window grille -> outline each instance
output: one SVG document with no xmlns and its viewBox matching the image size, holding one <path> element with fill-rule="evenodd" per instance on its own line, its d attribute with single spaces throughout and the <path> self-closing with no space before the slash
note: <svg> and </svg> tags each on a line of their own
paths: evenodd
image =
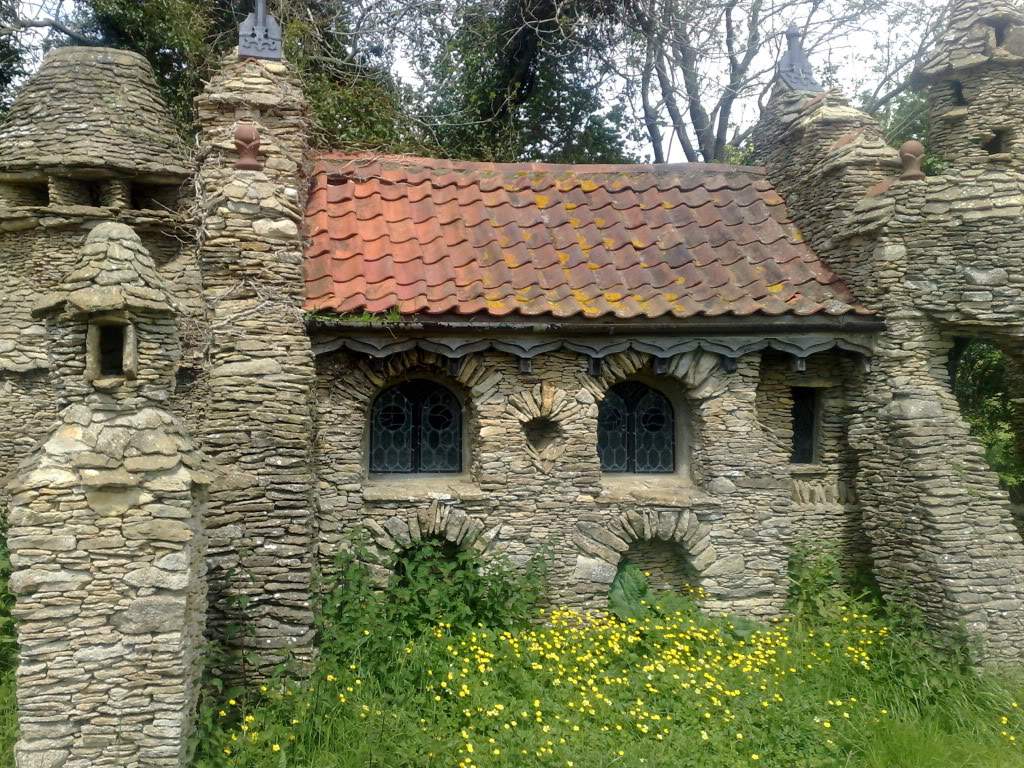
<svg viewBox="0 0 1024 768">
<path fill-rule="evenodd" d="M 462 471 L 462 417 L 460 403 L 452 393 L 439 384 L 425 380 L 412 380 L 391 387 L 381 392 L 374 402 L 371 415 L 370 471 L 377 473 L 441 473 Z"/>
<path fill-rule="evenodd" d="M 611 473 L 672 473 L 675 468 L 675 421 L 672 407 L 666 396 L 639 382 L 624 382 L 610 388 L 601 402 L 598 419 L 598 449 L 602 470 Z"/>
</svg>

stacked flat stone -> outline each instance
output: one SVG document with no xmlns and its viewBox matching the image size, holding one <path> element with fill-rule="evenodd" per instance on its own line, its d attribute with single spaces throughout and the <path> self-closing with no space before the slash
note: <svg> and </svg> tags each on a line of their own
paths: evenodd
<svg viewBox="0 0 1024 768">
<path fill-rule="evenodd" d="M 39 447 L 22 463 L 8 487 L 11 497 L 8 534 L 19 643 L 18 685 L 19 729 L 16 758 L 18 768 L 185 768 L 197 700 L 206 605 L 205 548 L 202 520 L 207 484 L 203 458 L 180 421 L 162 407 L 171 389 L 178 348 L 172 303 L 138 237 L 125 225 L 107 223 L 93 229 L 76 269 L 62 281 L 64 288 L 39 305 L 51 331 L 52 369 L 61 392 L 59 418 Z M 86 327 L 92 317 L 117 311 L 134 326 L 138 348 L 138 377 L 96 386 L 83 380 Z"/>
<path fill-rule="evenodd" d="M 1024 60 L 1024 11 L 1007 0 L 957 0 L 951 4 L 947 28 L 935 50 L 915 71 L 914 80 L 918 87 L 927 89 L 929 119 L 928 150 L 957 166 L 1013 163 L 1018 168 L 1024 166 L 1024 142 L 1019 134 L 1024 121 L 1024 85 L 1020 73 Z M 1001 133 L 1000 146 L 992 144 L 997 132 Z"/>
<path fill-rule="evenodd" d="M 203 445 L 221 473 L 210 494 L 210 575 L 220 583 L 220 600 L 212 608 L 211 623 L 217 628 L 230 621 L 241 627 L 232 641 L 252 652 L 258 667 L 267 671 L 291 655 L 302 661 L 311 659 L 313 635 L 310 590 L 315 548 L 313 440 L 313 355 L 303 316 L 303 240 L 300 232 L 306 192 L 301 178 L 308 149 L 309 125 L 301 88 L 285 63 L 252 59 L 240 60 L 232 53 L 197 101 L 204 154 L 198 173 L 202 234 L 199 255 L 211 327 L 202 432 Z M 259 133 L 263 170 L 237 170 L 234 137 L 238 122 L 254 123 Z"/>
<path fill-rule="evenodd" d="M 152 182 L 176 183 L 190 175 L 183 144 L 158 91 L 153 73 L 145 57 L 133 52 L 97 47 L 69 47 L 52 50 L 45 58 L 37 74 L 28 81 L 0 127 L 0 178 L 45 178 L 49 175 L 61 175 L 69 169 L 92 169 L 100 176 L 122 174 Z"/>
<path fill-rule="evenodd" d="M 857 296 L 886 320 L 886 330 L 879 335 L 869 371 L 842 365 L 847 413 L 850 475 L 846 481 L 860 515 L 876 577 L 885 593 L 910 595 L 934 625 L 952 631 L 964 625 L 982 642 L 982 657 L 994 660 L 1019 660 L 1024 637 L 1024 545 L 1006 494 L 985 462 L 982 446 L 970 433 L 950 389 L 947 364 L 954 336 L 974 334 L 997 340 L 1009 350 L 1019 350 L 1024 339 L 1024 241 L 1020 234 L 1024 189 L 1021 185 L 1019 142 L 1003 155 L 991 156 L 983 147 L 993 127 L 1024 128 L 1024 101 L 1019 64 L 1009 66 L 1019 39 L 1018 12 L 1008 5 L 959 0 L 951 8 L 952 29 L 918 80 L 929 84 L 929 102 L 932 106 L 931 146 L 951 163 L 942 175 L 924 178 L 896 171 L 896 151 L 884 146 L 864 163 L 838 153 L 845 144 L 876 144 L 884 134 L 871 118 L 844 105 L 826 120 L 832 96 L 779 92 L 764 124 L 759 150 L 773 180 L 818 251 L 849 283 Z M 968 102 L 953 119 L 945 111 L 953 92 L 947 76 L 959 77 Z M 1009 24 L 1000 33 L 1003 50 L 981 56 L 974 42 L 995 43 L 991 20 Z"/>
<path fill-rule="evenodd" d="M 49 362 L 46 331 L 41 321 L 31 318 L 31 309 L 39 295 L 52 289 L 76 262 L 87 233 L 103 221 L 119 221 L 133 227 L 157 262 L 157 268 L 182 311 L 178 319 L 186 346 L 185 365 L 197 366 L 202 356 L 203 304 L 194 248 L 186 246 L 193 234 L 174 202 L 189 171 L 185 149 L 157 92 L 156 81 L 145 59 L 134 53 L 92 48 L 66 48 L 52 52 L 20 91 L 0 132 L 0 195 L 0 247 L 5 267 L 0 273 L 0 465 L 10 471 L 40 440 L 57 414 L 55 391 L 47 381 Z M 106 180 L 95 183 L 105 193 L 95 200 L 81 199 L 72 176 Z M 147 189 L 131 191 L 131 182 L 168 183 L 159 189 L 163 200 L 147 202 Z M 194 412 L 182 391 L 174 406 L 183 414 Z"/>
<path fill-rule="evenodd" d="M 383 582 L 391 555 L 429 536 L 520 563 L 542 554 L 549 558 L 550 599 L 556 604 L 603 610 L 617 569 L 624 559 L 645 565 L 656 584 L 680 586 L 683 579 L 705 591 L 706 610 L 767 617 L 780 614 L 785 601 L 792 498 L 787 472 L 789 447 L 762 425 L 784 421 L 790 402 L 773 392 L 759 398 L 760 354 L 745 355 L 732 373 L 721 369 L 717 355 L 696 351 L 671 358 L 663 374 L 654 374 L 650 355 L 631 352 L 605 357 L 598 376 L 588 374 L 586 357 L 562 350 L 534 357 L 531 372 L 522 371 L 514 357 L 491 351 L 465 356 L 454 371 L 443 356 L 412 349 L 375 365 L 359 355 L 345 353 L 318 357 L 317 428 L 320 563 L 325 570 L 355 530 L 366 529 L 374 546 L 374 570 Z M 459 477 L 368 478 L 363 460 L 373 399 L 388 384 L 420 376 L 442 381 L 464 402 L 465 470 Z M 598 403 L 615 383 L 639 377 L 668 395 L 685 434 L 678 445 L 679 466 L 674 473 L 636 478 L 602 474 L 597 448 Z M 540 452 L 532 446 L 525 426 L 538 417 L 551 420 L 556 438 Z"/>
</svg>

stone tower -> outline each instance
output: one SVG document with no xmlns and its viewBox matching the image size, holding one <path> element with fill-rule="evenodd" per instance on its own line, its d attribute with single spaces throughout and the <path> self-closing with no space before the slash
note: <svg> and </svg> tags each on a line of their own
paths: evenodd
<svg viewBox="0 0 1024 768">
<path fill-rule="evenodd" d="M 1020 135 L 1024 123 L 1024 15 L 1019 8 L 1004 0 L 966 0 L 950 5 L 947 28 L 935 50 L 921 64 L 915 74 L 915 83 L 926 92 L 929 118 L 928 151 L 961 168 L 983 167 L 987 164 L 1012 165 L 1019 170 L 1024 164 L 1024 138 Z"/>
<path fill-rule="evenodd" d="M 97 223 L 116 220 L 132 227 L 149 250 L 179 304 L 183 320 L 200 315 L 198 280 L 192 249 L 180 247 L 191 236 L 178 213 L 178 197 L 191 172 L 186 149 L 159 94 L 156 80 L 146 58 L 131 52 L 102 48 L 69 47 L 52 50 L 20 91 L 0 127 L 0 248 L 4 266 L 0 274 L 0 464 L 9 472 L 39 440 L 56 414 L 54 391 L 46 378 L 49 362 L 43 325 L 30 314 L 35 297 L 54 286 L 73 266 L 87 234 Z"/>
<path fill-rule="evenodd" d="M 174 303 L 139 237 L 125 224 L 103 223 L 92 229 L 73 269 L 37 305 L 33 315 L 46 321 L 52 377 L 60 416 L 39 447 L 22 463 L 10 484 L 9 536 L 20 650 L 17 676 L 20 737 L 15 751 L 18 768 L 183 768 L 196 703 L 206 602 L 203 522 L 207 480 L 201 467 L 202 458 L 182 424 L 167 409 L 180 352 Z"/>
<path fill-rule="evenodd" d="M 211 621 L 231 620 L 241 628 L 233 638 L 261 668 L 268 669 L 289 656 L 308 660 L 312 652 L 313 625 L 310 604 L 310 582 L 315 556 L 315 482 L 312 459 L 314 362 L 302 308 L 304 299 L 302 219 L 305 205 L 309 126 L 302 88 L 285 61 L 245 57 L 231 53 L 197 100 L 201 129 L 197 183 L 201 221 L 199 258 L 210 321 L 208 398 L 201 440 L 219 473 L 211 489 L 209 523 L 211 584 L 218 584 L 218 594 L 211 594 Z"/>
<path fill-rule="evenodd" d="M 998 339 L 1008 348 L 1020 349 L 1024 319 L 1024 237 L 1021 233 L 1024 194 L 1014 136 L 1024 126 L 1018 39 L 1013 6 L 972 0 L 955 0 L 949 12 L 950 28 L 916 78 L 928 86 L 934 148 L 949 161 L 945 173 L 928 177 L 921 171 L 922 146 L 908 141 L 898 152 L 887 145 L 879 124 L 837 94 L 792 87 L 782 76 L 762 127 L 761 159 L 816 249 L 885 323 L 868 370 L 849 372 L 850 443 L 856 454 L 856 486 L 876 579 L 887 594 L 908 594 L 935 626 L 952 631 L 964 627 L 983 642 L 983 656 L 995 660 L 1019 660 L 1024 642 L 1024 548 L 1005 493 L 985 461 L 983 448 L 970 433 L 951 391 L 947 364 L 956 338 L 967 335 Z"/>
</svg>

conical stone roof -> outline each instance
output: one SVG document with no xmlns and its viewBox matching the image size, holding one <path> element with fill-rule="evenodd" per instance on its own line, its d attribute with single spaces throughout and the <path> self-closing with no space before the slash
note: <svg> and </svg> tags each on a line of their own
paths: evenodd
<svg viewBox="0 0 1024 768">
<path fill-rule="evenodd" d="M 81 314 L 125 310 L 154 314 L 173 314 L 177 309 L 152 259 L 136 233 L 125 223 L 105 222 L 93 228 L 87 237 L 76 266 L 53 290 L 42 297 L 33 308 L 32 316 L 43 317 L 55 313 L 70 305 L 74 314 Z"/>
<path fill-rule="evenodd" d="M 920 82 L 943 77 L 990 62 L 1012 64 L 1024 63 L 1024 11 L 1008 0 L 952 0 L 949 8 L 946 28 L 934 50 L 924 59 L 915 72 L 915 80 Z"/>
<path fill-rule="evenodd" d="M 107 171 L 145 181 L 174 183 L 188 176 L 184 146 L 158 90 L 156 80 L 147 59 L 133 52 L 97 47 L 67 47 L 53 50 L 46 56 L 38 72 L 25 84 L 0 128 L 0 177 L 44 176 L 48 173 L 102 176 Z"/>
</svg>

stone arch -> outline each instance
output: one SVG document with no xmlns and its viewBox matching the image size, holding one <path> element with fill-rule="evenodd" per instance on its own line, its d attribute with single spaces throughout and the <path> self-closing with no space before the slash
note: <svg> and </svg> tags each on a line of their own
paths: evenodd
<svg viewBox="0 0 1024 768">
<path fill-rule="evenodd" d="M 725 371 L 722 366 L 720 355 L 699 349 L 675 355 L 668 359 L 662 372 L 655 375 L 680 382 L 684 387 L 689 398 L 704 399 L 711 397 L 725 386 Z M 645 372 L 651 372 L 655 355 L 634 351 L 625 351 L 602 358 L 600 372 L 595 376 L 584 376 L 584 388 L 590 391 L 596 400 L 600 401 L 611 386 Z"/>
<path fill-rule="evenodd" d="M 449 358 L 432 352 L 416 349 L 389 356 L 377 362 L 365 358 L 359 362 L 360 371 L 378 390 L 403 376 L 420 371 L 429 371 L 443 378 L 448 378 L 464 387 L 475 403 L 485 403 L 498 396 L 498 391 L 504 378 L 502 372 L 486 369 L 473 354 L 460 358 Z"/>
<path fill-rule="evenodd" d="M 372 405 L 376 397 L 387 388 L 400 382 L 404 379 L 421 377 L 433 380 L 449 389 L 459 400 L 462 406 L 463 426 L 463 472 L 472 474 L 477 471 L 480 410 L 482 406 L 501 397 L 500 390 L 504 377 L 500 372 L 486 369 L 474 355 L 454 360 L 429 351 L 414 349 L 377 360 L 363 358 L 356 366 L 369 385 L 356 394 L 361 412 L 363 471 L 368 471 L 370 431 L 369 427 Z"/>
<path fill-rule="evenodd" d="M 359 525 L 368 537 L 368 550 L 364 559 L 382 583 L 391 575 L 391 562 L 403 551 L 428 538 L 434 538 L 476 551 L 486 559 L 505 553 L 514 534 L 513 528 L 506 524 L 496 524 L 489 527 L 482 521 L 458 509 L 449 501 L 435 499 L 427 506 L 415 513 L 393 515 L 381 521 L 366 518 Z"/>
<path fill-rule="evenodd" d="M 663 509 L 624 512 L 607 524 L 579 522 L 574 540 L 581 552 L 577 557 L 576 578 L 581 582 L 591 582 L 598 591 L 609 587 L 625 554 L 633 544 L 657 541 L 679 545 L 683 548 L 696 575 L 698 585 L 710 590 L 715 588 L 714 579 L 718 576 L 742 571 L 745 565 L 741 555 L 720 558 L 713 542 L 711 525 L 700 521 L 695 512 L 685 509 Z"/>
<path fill-rule="evenodd" d="M 566 450 L 565 432 L 567 427 L 581 415 L 581 411 L 587 407 L 586 398 L 582 400 L 548 382 L 543 382 L 526 391 L 518 393 L 510 397 L 506 406 L 507 412 L 515 418 L 527 433 L 527 451 L 534 465 L 543 473 L 550 473 L 554 465 Z M 549 440 L 533 439 L 529 433 L 531 425 L 549 424 L 559 432 Z"/>
</svg>

